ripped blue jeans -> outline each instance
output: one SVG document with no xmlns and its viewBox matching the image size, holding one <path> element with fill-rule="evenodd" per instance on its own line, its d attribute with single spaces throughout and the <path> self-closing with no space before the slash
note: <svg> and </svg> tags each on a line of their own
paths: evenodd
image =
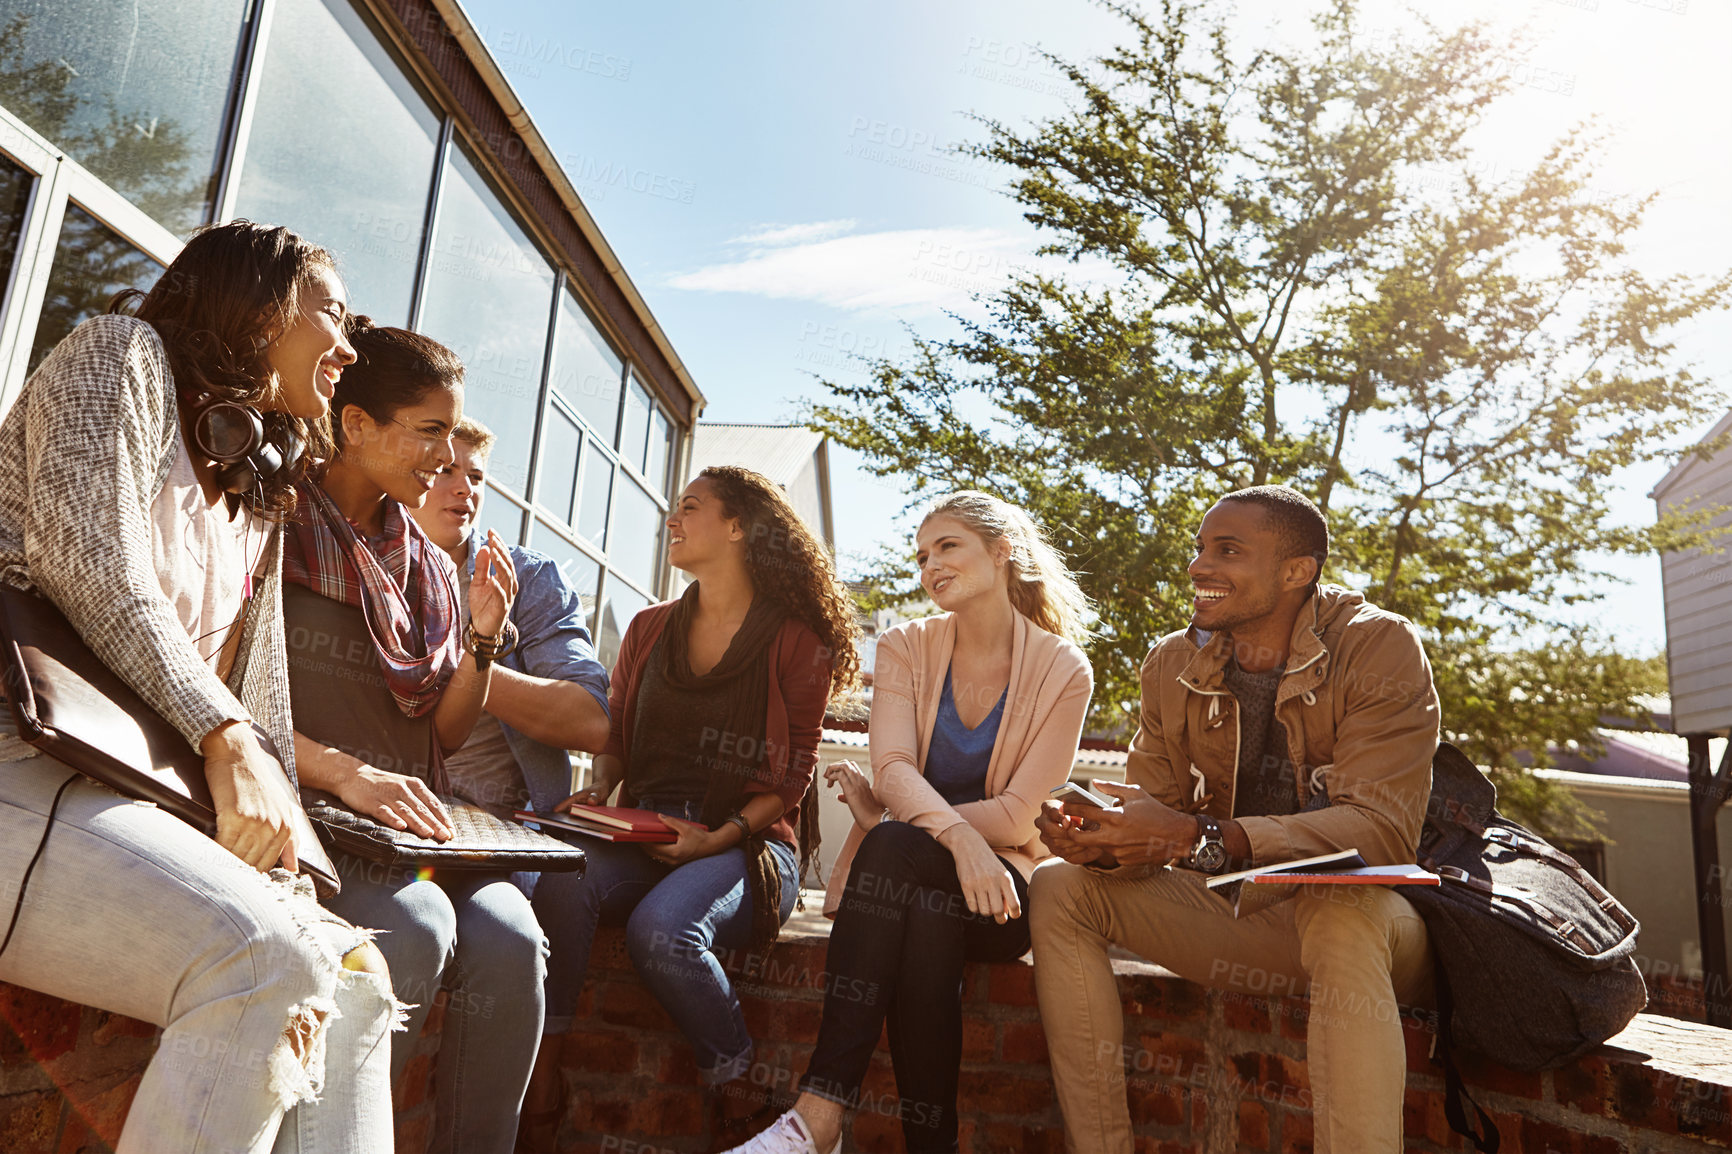
<svg viewBox="0 0 1732 1154">
<path fill-rule="evenodd" d="M 0 961 L 0 980 L 154 1024 L 164 1031 L 128 1113 L 116 1153 L 253 1154 L 307 1151 L 371 1154 L 392 1149 L 388 1032 L 397 1006 L 385 976 L 345 969 L 341 958 L 369 936 L 318 906 L 307 883 L 280 870 L 261 875 L 187 824 L 150 804 L 131 801 L 81 777 L 66 788 L 40 860 L 29 879 L 15 934 Z M 10 919 L 23 873 L 40 840 L 54 794 L 74 771 L 23 744 L 8 716 L 0 724 L 0 922 Z"/>
</svg>

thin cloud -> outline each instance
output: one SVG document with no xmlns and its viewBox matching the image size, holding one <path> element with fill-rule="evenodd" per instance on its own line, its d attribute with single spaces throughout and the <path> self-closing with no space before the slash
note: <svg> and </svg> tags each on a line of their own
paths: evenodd
<svg viewBox="0 0 1732 1154">
<path fill-rule="evenodd" d="M 730 239 L 728 243 L 768 247 L 817 242 L 850 232 L 856 227 L 856 221 L 852 218 L 792 225 L 765 225 L 756 230 Z"/>
<path fill-rule="evenodd" d="M 892 310 L 922 312 L 969 309 L 974 294 L 995 292 L 1019 268 L 1032 262 L 1027 239 L 995 228 L 930 228 L 887 231 L 784 243 L 781 247 L 762 247 L 737 260 L 711 265 L 671 278 L 671 287 L 689 291 L 740 293 L 777 299 L 812 301 L 850 311 Z M 789 226 L 770 231 L 769 236 L 830 227 L 841 222 L 822 222 L 816 225 Z"/>
</svg>

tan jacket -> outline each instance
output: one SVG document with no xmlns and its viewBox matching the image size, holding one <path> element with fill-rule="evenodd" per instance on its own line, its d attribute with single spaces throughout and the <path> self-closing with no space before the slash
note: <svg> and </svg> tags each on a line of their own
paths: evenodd
<svg viewBox="0 0 1732 1154">
<path fill-rule="evenodd" d="M 993 848 L 1026 878 L 1048 853 L 1033 827 L 1041 801 L 1070 774 L 1092 691 L 1092 671 L 1083 653 L 1072 643 L 1040 628 L 1018 613 L 1013 630 L 1012 667 L 1000 729 L 992 751 L 983 800 L 952 807 L 922 775 L 955 643 L 954 617 L 944 614 L 895 626 L 878 640 L 874 667 L 869 749 L 875 794 L 896 820 L 912 823 L 935 837 L 960 822 L 970 822 Z M 852 826 L 830 876 L 824 912 L 834 918 L 863 829 Z"/>
<path fill-rule="evenodd" d="M 1291 815 L 1241 817 L 1256 863 L 1265 865 L 1353 847 L 1372 865 L 1413 863 L 1430 793 L 1431 764 L 1439 741 L 1439 710 L 1429 665 L 1414 625 L 1366 602 L 1358 592 L 1324 584 L 1300 611 L 1277 696 L 1276 717 L 1285 726 L 1301 799 L 1326 792 L 1327 806 Z M 1238 750 L 1238 704 L 1221 677 L 1230 652 L 1228 636 L 1187 630 L 1167 635 L 1153 647 L 1141 670 L 1141 719 L 1129 756 L 1127 779 L 1170 806 L 1226 819 L 1233 816 Z"/>
</svg>

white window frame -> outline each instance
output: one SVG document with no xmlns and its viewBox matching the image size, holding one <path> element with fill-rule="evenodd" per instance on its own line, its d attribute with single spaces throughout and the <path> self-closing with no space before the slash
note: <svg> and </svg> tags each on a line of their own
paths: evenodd
<svg viewBox="0 0 1732 1154">
<path fill-rule="evenodd" d="M 43 305 L 69 200 L 75 203 L 148 256 L 165 266 L 177 256 L 184 243 L 5 109 L 0 107 L 0 152 L 36 177 L 5 298 L 10 304 L 0 328 L 0 414 L 8 408 L 24 385 L 33 338 Z"/>
</svg>

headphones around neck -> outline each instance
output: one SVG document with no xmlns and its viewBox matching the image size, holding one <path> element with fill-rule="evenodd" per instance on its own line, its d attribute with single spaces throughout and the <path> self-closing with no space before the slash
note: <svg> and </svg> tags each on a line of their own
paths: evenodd
<svg viewBox="0 0 1732 1154">
<path fill-rule="evenodd" d="M 285 424 L 280 433 L 280 445 L 267 438 L 264 420 L 258 409 L 238 402 L 222 400 L 202 393 L 192 401 L 190 426 L 195 447 L 200 454 L 217 464 L 216 483 L 223 491 L 238 495 L 254 493 L 266 482 L 288 474 L 297 466 L 305 445 L 292 424 Z"/>
</svg>

